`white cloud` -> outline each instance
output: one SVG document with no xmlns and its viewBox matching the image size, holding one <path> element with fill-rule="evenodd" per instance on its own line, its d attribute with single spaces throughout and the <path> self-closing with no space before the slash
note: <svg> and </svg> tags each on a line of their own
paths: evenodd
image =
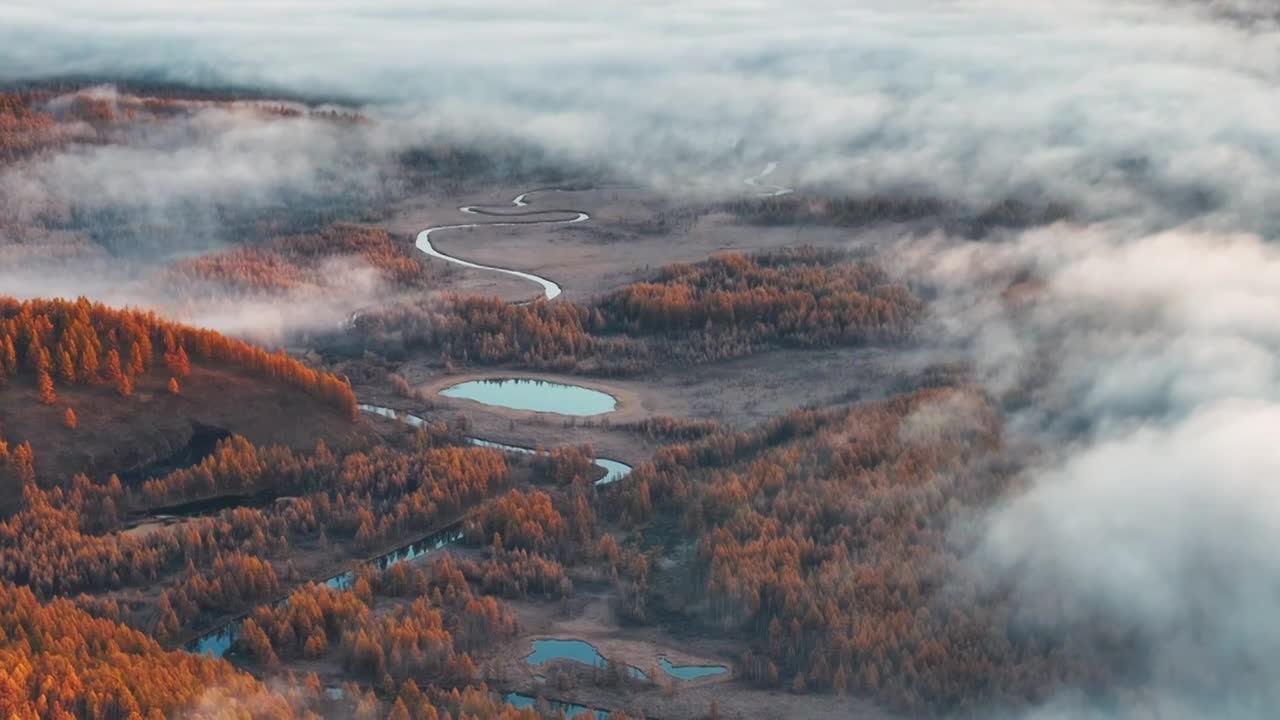
<svg viewBox="0 0 1280 720">
<path fill-rule="evenodd" d="M 0 77 L 22 78 L 77 73 L 261 85 L 288 91 L 368 98 L 425 128 L 515 136 L 546 146 L 556 157 L 601 161 L 638 178 L 673 185 L 691 173 L 740 175 L 740 168 L 710 165 L 778 159 L 797 181 L 848 192 L 883 192 L 906 189 L 981 203 L 1015 194 L 1054 197 L 1081 208 L 1086 217 L 1136 216 L 1167 224 L 1209 209 L 1213 223 L 1268 227 L 1274 223 L 1268 200 L 1280 189 L 1280 123 L 1273 110 L 1280 100 L 1280 35 L 1261 26 L 1217 21 L 1204 7 L 1139 2 L 974 0 L 944 3 L 915 0 L 783 3 L 779 0 L 675 3 L 499 2 L 194 2 L 176 6 L 152 2 L 97 3 L 61 1 L 0 7 Z M 734 158 L 729 150 L 745 139 L 746 158 Z"/>
</svg>

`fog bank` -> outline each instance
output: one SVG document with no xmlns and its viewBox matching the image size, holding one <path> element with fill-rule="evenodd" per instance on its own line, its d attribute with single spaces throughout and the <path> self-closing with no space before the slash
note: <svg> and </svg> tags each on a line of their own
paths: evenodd
<svg viewBox="0 0 1280 720">
<path fill-rule="evenodd" d="M 50 3 L 21 2 L 0 8 L 0 79 L 16 80 L 73 75 L 232 85 L 355 99 L 426 133 L 512 137 L 532 143 L 566 162 L 601 164 L 625 177 L 675 189 L 697 177 L 715 185 L 773 159 L 781 163 L 780 182 L 838 192 L 931 194 L 980 205 L 1011 196 L 1059 201 L 1080 209 L 1085 219 L 1127 216 L 1161 228 L 1193 220 L 1217 227 L 1274 228 L 1277 219 L 1267 200 L 1280 190 L 1277 102 L 1280 36 L 1265 19 L 1213 3 L 976 1 L 872 0 L 863 3 L 758 1 L 606 4 L 571 2 L 297 2 L 100 3 L 62 0 Z"/>
</svg>

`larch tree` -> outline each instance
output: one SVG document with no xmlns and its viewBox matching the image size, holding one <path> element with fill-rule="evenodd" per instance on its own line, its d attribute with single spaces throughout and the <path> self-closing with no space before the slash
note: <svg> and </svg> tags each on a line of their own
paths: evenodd
<svg viewBox="0 0 1280 720">
<path fill-rule="evenodd" d="M 74 383 L 76 379 L 76 368 L 70 351 L 63 349 L 58 356 L 58 366 L 59 374 L 63 381 L 69 384 Z"/>
<path fill-rule="evenodd" d="M 57 400 L 52 377 L 47 368 L 43 368 L 38 369 L 37 378 L 37 387 L 40 404 L 48 405 L 53 405 Z"/>
</svg>

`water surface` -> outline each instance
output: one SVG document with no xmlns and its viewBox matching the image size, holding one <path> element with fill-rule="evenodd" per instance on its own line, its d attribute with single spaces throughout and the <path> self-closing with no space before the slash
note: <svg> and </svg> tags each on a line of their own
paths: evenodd
<svg viewBox="0 0 1280 720">
<path fill-rule="evenodd" d="M 424 419 L 408 413 L 370 404 L 362 404 L 358 406 L 364 412 L 404 423 L 416 428 L 427 424 Z M 618 461 L 605 458 L 595 458 L 593 463 L 605 471 L 604 477 L 596 481 L 596 485 L 607 485 L 625 477 L 634 469 L 629 465 Z M 467 441 L 470 445 L 512 453 L 526 455 L 536 454 L 532 448 L 507 444 L 477 437 L 467 437 Z"/>
<path fill-rule="evenodd" d="M 617 461 L 604 458 L 596 458 L 593 463 L 605 469 L 606 473 L 601 479 L 597 480 L 595 484 L 599 486 L 610 484 L 619 480 L 625 477 L 632 471 L 632 467 L 624 463 Z"/>
<path fill-rule="evenodd" d="M 664 656 L 659 658 L 659 665 L 661 669 L 670 675 L 682 680 L 691 680 L 723 674 L 728 671 L 725 666 L 715 665 L 689 665 L 681 666 L 672 664 L 668 658 Z"/>
<path fill-rule="evenodd" d="M 359 404 L 359 409 L 364 412 L 380 416 L 385 418 L 402 422 L 412 427 L 419 428 L 426 425 L 426 420 L 408 413 L 394 410 L 389 408 L 367 404 Z"/>
<path fill-rule="evenodd" d="M 583 387 L 533 379 L 516 378 L 467 381 L 444 389 L 440 394 L 446 397 L 472 400 L 484 404 L 520 410 L 554 413 L 573 416 L 592 416 L 611 412 L 617 408 L 617 400 L 609 394 Z"/>
<path fill-rule="evenodd" d="M 526 657 L 526 661 L 531 665 L 537 666 L 553 660 L 565 659 L 600 668 L 608 667 L 608 660 L 592 645 L 582 640 L 568 639 L 545 639 L 533 641 L 533 652 Z M 627 665 L 628 672 L 634 678 L 648 680 L 648 675 L 636 667 Z"/>
<path fill-rule="evenodd" d="M 574 718 L 583 713 L 589 713 L 594 720 L 608 720 L 609 712 L 605 710 L 595 709 L 581 705 L 559 701 L 546 700 L 542 700 L 552 712 L 563 712 L 566 718 Z M 537 698 L 522 693 L 509 693 L 503 696 L 504 702 L 518 709 L 537 708 L 538 704 Z"/>
</svg>

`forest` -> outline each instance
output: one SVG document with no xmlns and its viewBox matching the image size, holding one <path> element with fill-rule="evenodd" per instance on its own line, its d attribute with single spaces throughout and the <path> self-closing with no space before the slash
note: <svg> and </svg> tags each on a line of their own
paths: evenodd
<svg viewBox="0 0 1280 720">
<path fill-rule="evenodd" d="M 303 720 L 326 715 L 368 720 L 440 720 L 444 718 L 474 718 L 478 720 L 543 720 L 534 709 L 517 710 L 494 699 L 482 684 L 455 689 L 420 688 L 414 680 L 392 681 L 388 712 L 373 690 L 350 682 L 336 698 L 314 673 L 286 674 L 267 684 L 223 661 L 178 650 L 164 650 L 156 641 L 109 618 L 95 616 L 65 598 L 41 604 L 28 589 L 0 583 L 0 713 L 21 720 L 114 720 L 125 717 L 153 720 L 178 716 L 200 720 L 234 717 L 258 720 Z M 382 650 L 375 642 L 391 642 L 398 653 L 408 643 L 429 643 L 449 636 L 426 600 L 417 600 L 401 619 L 378 622 L 373 627 L 396 633 L 395 638 L 373 640 L 362 630 L 350 644 L 351 660 L 357 668 L 377 669 Z M 499 610 L 489 603 L 467 604 L 464 638 L 503 621 Z M 300 599 L 295 618 L 304 624 L 341 612 L 329 601 L 324 605 Z M 343 603 L 367 619 L 368 611 L 357 594 L 345 593 Z M 249 635 L 269 643 L 261 629 Z M 434 632 L 417 623 L 434 622 Z"/>
<path fill-rule="evenodd" d="M 999 411 L 979 392 L 967 387 L 942 387 L 851 407 L 798 411 L 749 431 L 723 431 L 664 449 L 634 472 L 632 482 L 607 493 L 601 512 L 634 528 L 641 537 L 671 517 L 695 548 L 695 559 L 686 566 L 658 570 L 653 562 L 623 565 L 623 610 L 639 623 L 676 615 L 698 621 L 709 632 L 751 638 L 738 660 L 739 671 L 750 684 L 797 693 L 830 692 L 876 698 L 885 706 L 912 716 L 964 716 L 994 705 L 1021 706 L 1042 700 L 1064 685 L 1094 688 L 1102 702 L 1116 702 L 1139 643 L 1120 628 L 1078 626 L 1067 636 L 1024 623 L 1010 594 L 978 586 L 961 569 L 974 544 L 970 520 L 1015 489 L 1020 481 L 1006 454 Z"/>
<path fill-rule="evenodd" d="M 599 533 L 594 496 L 588 493 L 589 450 L 565 447 L 513 468 L 498 451 L 466 445 L 460 429 L 438 421 L 412 432 L 398 430 L 372 446 L 334 453 L 322 440 L 309 452 L 255 444 L 233 434 L 196 464 L 135 483 L 80 474 L 60 480 L 37 482 L 39 458 L 29 443 L 0 444 L 0 469 L 22 489 L 19 509 L 0 523 L 0 592 L 4 601 L 5 709 L 13 717 L 170 717 L 180 709 L 188 718 L 241 707 L 254 718 L 347 714 L 354 717 L 540 718 L 534 710 L 514 711 L 485 690 L 481 665 L 492 645 L 512 638 L 519 626 L 499 598 L 556 600 L 574 592 L 563 562 L 614 568 L 628 559 L 610 536 Z M 167 322 L 150 313 L 116 310 L 87 301 L 20 301 L 0 300 L 0 391 L 12 402 L 60 405 L 73 388 L 102 387 L 124 401 L 143 377 L 167 378 L 172 393 L 181 393 L 194 367 L 212 363 L 235 366 L 316 395 L 351 419 L 355 401 L 349 384 L 292 360 L 213 333 Z M 313 583 L 334 568 L 454 522 L 465 515 L 469 541 L 484 549 L 483 557 L 360 573 L 349 592 Z M 224 662 L 172 650 L 209 625 L 246 613 L 236 661 L 285 682 L 262 683 Z M 134 534 L 127 519 L 150 509 L 216 497 L 262 494 L 278 498 L 273 504 L 232 508 Z M 333 662 L 351 682 L 337 700 L 324 690 L 305 662 Z M 707 428 L 668 420 L 644 425 L 650 434 L 701 434 Z M 76 432 L 74 409 L 68 405 L 65 431 Z M 530 480 L 548 489 L 510 487 Z"/>
<path fill-rule="evenodd" d="M 366 345 L 388 351 L 436 352 L 454 366 L 501 365 L 597 375 L 623 375 L 739 357 L 772 347 L 810 348 L 901 342 L 909 338 L 923 305 L 906 286 L 892 282 L 880 268 L 833 251 L 802 248 L 749 255 L 726 253 L 693 265 L 676 265 L 663 268 L 646 281 L 630 284 L 585 304 L 564 301 L 509 304 L 496 299 L 450 295 L 433 296 L 413 305 L 396 306 L 360 315 L 354 327 Z"/>
<path fill-rule="evenodd" d="M 23 92 L 19 93 L 0 93 L 0 163 L 10 161 L 36 151 L 57 141 L 54 118 L 36 107 L 45 98 L 36 93 Z"/>
<path fill-rule="evenodd" d="M 306 456 L 229 439 L 207 461 L 132 490 L 78 478 L 70 486 L 45 490 L 28 485 L 25 510 L 0 526 L 0 562 L 7 585 L 5 600 L 37 616 L 61 613 L 60 633 L 83 624 L 90 650 L 75 650 L 74 662 L 94 694 L 33 692 L 49 659 L 20 642 L 4 680 L 23 689 L 12 696 L 84 717 L 114 717 L 112 707 L 179 707 L 212 683 L 242 683 L 242 694 L 267 694 L 281 716 L 328 701 L 308 690 L 308 663 L 332 663 L 356 683 L 342 702 L 392 708 L 390 717 L 434 717 L 482 686 L 488 648 L 516 635 L 519 623 L 498 597 L 556 599 L 575 592 L 566 568 L 602 567 L 616 578 L 620 610 L 642 625 L 679 615 L 695 620 L 712 633 L 745 633 L 750 638 L 734 669 L 747 683 L 799 693 L 829 692 L 879 698 L 885 705 L 917 716 L 965 711 L 996 701 L 1030 702 L 1067 680 L 1087 680 L 1124 651 L 1100 642 L 1069 642 L 1019 627 L 1009 599 L 955 584 L 965 539 L 953 533 L 969 515 L 1010 490 L 1016 481 L 999 460 L 1003 449 L 999 413 L 973 389 L 944 386 L 867 404 L 795 412 L 748 431 L 703 428 L 636 468 L 630 480 L 599 494 L 587 492 L 573 456 L 545 460 L 539 487 L 501 489 L 510 472 L 494 450 L 458 448 L 448 427 L 425 428 L 398 444 L 339 458 L 322 446 Z M 440 558 L 424 565 L 359 572 L 348 592 L 304 581 L 293 551 L 320 536 L 369 550 L 439 523 L 469 507 L 466 541 L 484 550 L 482 560 Z M 211 619 L 250 610 L 236 645 L 239 661 L 268 674 L 299 678 L 285 699 L 222 663 L 180 654 L 184 677 L 163 702 L 146 685 L 165 656 L 157 642 L 119 624 L 140 616 L 120 610 L 114 590 L 159 581 L 164 588 L 147 629 L 160 641 L 176 642 Z M 281 506 L 230 511 L 133 540 L 115 531 L 120 508 L 269 486 L 292 499 Z M 692 563 L 670 566 L 619 542 L 603 526 L 618 521 L 635 540 L 669 514 L 693 545 Z M 126 645 L 140 667 L 127 683 L 93 663 L 101 643 Z M 477 717 L 508 717 L 498 705 L 486 705 Z M 31 462 L 19 448 L 9 462 Z M 91 696 L 105 709 L 85 710 Z"/>
<path fill-rule="evenodd" d="M 202 291 L 224 298 L 228 294 L 280 293 L 305 285 L 322 286 L 334 270 L 333 263 L 336 258 L 356 257 L 376 269 L 384 280 L 394 287 L 423 288 L 430 286 L 432 274 L 429 266 L 420 261 L 418 252 L 409 242 L 393 237 L 385 230 L 338 223 L 326 226 L 313 233 L 275 237 L 261 244 L 241 246 L 229 250 L 176 261 L 163 272 L 158 280 L 175 292 L 195 300 Z"/>
<path fill-rule="evenodd" d="M 168 376 L 170 392 L 180 393 L 180 382 L 190 373 L 192 360 L 244 368 L 319 397 L 354 420 L 358 411 L 349 383 L 306 366 L 282 352 L 273 353 L 217 333 L 167 321 L 150 312 L 118 310 L 84 299 L 23 301 L 0 296 L 0 384 L 21 377 L 34 381 L 35 392 L 31 400 L 47 406 L 58 403 L 58 386 L 92 385 L 109 386 L 123 399 L 131 396 L 138 379 L 149 373 Z"/>
<path fill-rule="evenodd" d="M 955 481 L 999 449 L 999 421 L 982 398 L 966 390 L 939 389 L 855 409 L 837 407 L 796 413 L 746 432 L 672 418 L 649 418 L 628 429 L 668 444 L 621 486 L 599 494 L 590 488 L 590 451 L 564 447 L 516 468 L 494 450 L 465 447 L 458 429 L 439 422 L 368 448 L 335 454 L 322 441 L 310 452 L 259 446 L 233 435 L 201 462 L 134 485 L 79 476 L 54 486 L 35 484 L 31 446 L 4 447 L 3 466 L 23 487 L 23 507 L 0 525 L 0 578 L 36 598 L 83 597 L 79 603 L 175 645 L 222 618 L 248 612 L 237 646 L 240 658 L 270 672 L 304 673 L 306 662 L 334 662 L 349 676 L 396 698 L 409 681 L 465 691 L 486 675 L 471 652 L 514 637 L 517 622 L 495 597 L 554 600 L 574 594 L 574 573 L 616 578 L 621 609 L 636 622 L 651 622 L 654 607 L 703 619 L 718 631 L 746 630 L 753 640 L 736 665 L 749 683 L 801 692 L 856 692 L 916 712 L 990 698 L 972 692 L 966 674 L 1007 666 L 1008 683 L 991 685 L 990 694 L 1028 697 L 1044 686 L 1021 678 L 1068 673 L 1073 665 L 1051 647 L 1012 644 L 968 656 L 983 633 L 1008 620 L 995 604 L 975 618 L 952 613 L 935 622 L 929 610 L 954 561 L 941 529 L 1007 490 L 1007 477 L 978 473 L 965 485 Z M 743 347 L 772 343 L 809 347 L 906 337 L 919 301 L 872 268 L 813 251 L 720 257 L 696 266 L 672 266 L 586 306 L 567 303 L 512 306 L 449 298 L 474 309 L 442 323 L 424 343 L 467 342 L 489 360 L 558 356 L 591 358 L 599 343 L 692 337 L 707 332 L 744 335 Z M 60 388 L 100 384 L 127 398 L 139 376 L 159 372 L 179 391 L 193 363 L 230 363 L 299 387 L 354 416 L 351 386 L 286 357 L 134 311 L 117 311 L 83 300 L 0 303 L 0 365 L 6 379 L 33 378 L 29 403 L 57 403 Z M 358 576 L 350 593 L 315 584 L 319 555 L 360 557 L 462 518 L 466 542 L 483 550 L 483 557 Z M 672 512 L 697 548 L 687 587 L 707 588 L 701 599 L 674 593 L 653 559 L 620 541 L 604 524 L 618 520 L 642 538 L 648 523 Z M 207 498 L 264 494 L 280 499 L 262 507 L 241 507 L 135 535 L 123 531 L 128 514 Z M 917 442 L 904 441 L 898 429 L 924 408 L 960 404 L 984 419 L 971 427 L 925 428 Z M 394 610 L 369 611 L 378 595 L 396 598 Z M 144 586 L 161 588 L 154 600 L 137 603 Z M 360 234 L 354 246 L 381 240 Z"/>
<path fill-rule="evenodd" d="M 744 222 L 764 226 L 827 225 L 839 227 L 855 227 L 888 224 L 910 225 L 918 229 L 929 230 L 941 229 L 959 235 L 977 238 L 998 230 L 1032 227 L 1070 219 L 1073 208 L 1062 202 L 1032 198 L 1009 197 L 983 205 L 970 205 L 934 196 L 905 193 L 897 194 L 808 198 L 798 198 L 792 195 L 777 197 L 742 199 L 726 203 L 726 209 Z"/>
</svg>

